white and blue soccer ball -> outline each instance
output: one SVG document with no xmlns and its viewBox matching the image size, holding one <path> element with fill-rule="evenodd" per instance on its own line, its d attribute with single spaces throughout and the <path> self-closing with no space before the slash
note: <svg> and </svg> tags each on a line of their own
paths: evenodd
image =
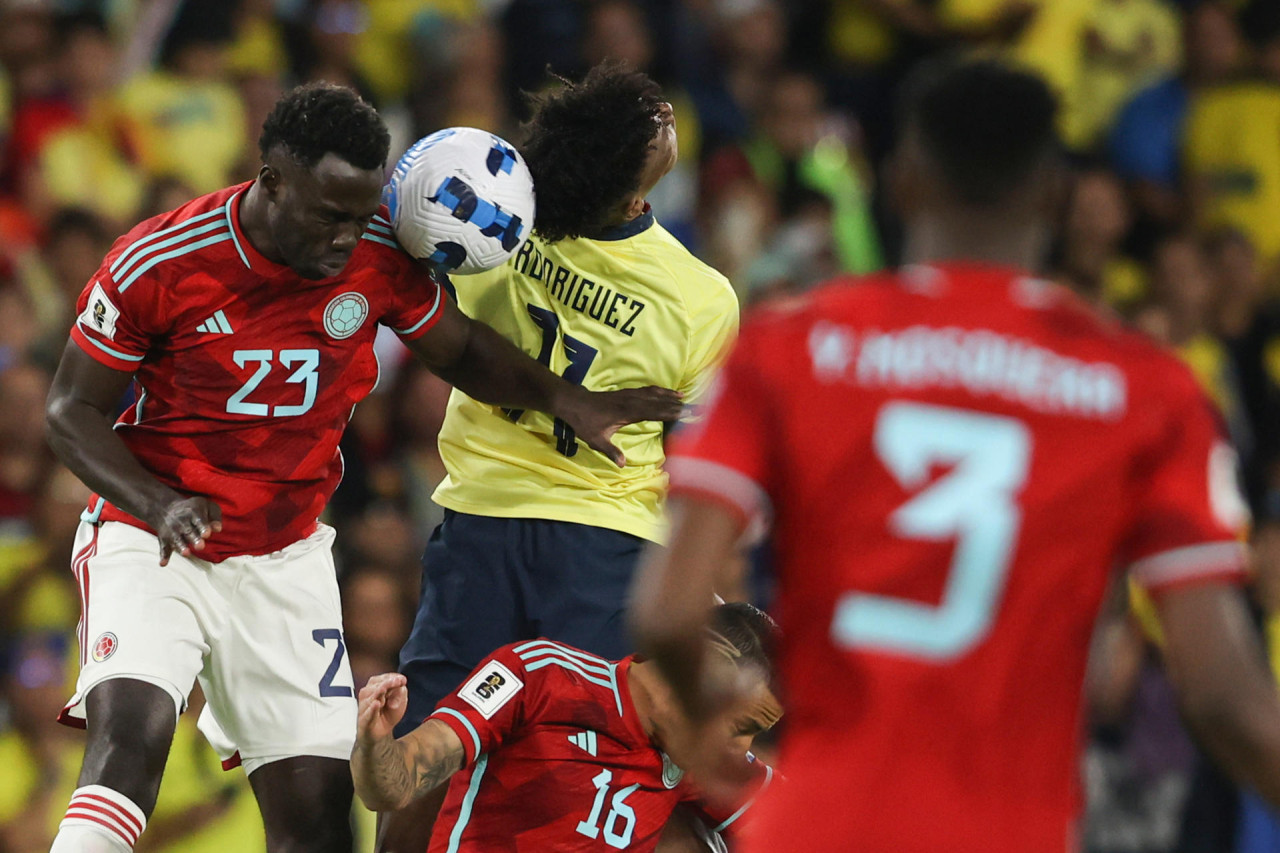
<svg viewBox="0 0 1280 853">
<path fill-rule="evenodd" d="M 464 274 L 480 272 L 501 265 L 521 247 L 532 231 L 535 209 L 533 180 L 526 163 L 516 149 L 497 135 L 476 128 L 457 127 L 440 130 L 418 141 L 398 160 L 384 194 L 395 236 L 407 252 L 439 269 Z"/>
</svg>

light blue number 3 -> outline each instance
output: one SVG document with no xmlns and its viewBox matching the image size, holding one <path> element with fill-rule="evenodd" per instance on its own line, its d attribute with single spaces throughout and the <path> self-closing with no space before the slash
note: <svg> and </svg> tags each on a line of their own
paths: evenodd
<svg viewBox="0 0 1280 853">
<path fill-rule="evenodd" d="M 1032 443 L 1028 427 L 1012 418 L 907 402 L 887 403 L 878 416 L 873 440 L 876 454 L 903 487 L 912 491 L 928 484 L 935 465 L 953 465 L 953 469 L 896 510 L 887 520 L 891 531 L 902 538 L 934 542 L 957 540 L 941 603 L 937 607 L 884 596 L 854 592 L 844 594 L 838 602 L 831 630 L 833 639 L 841 648 L 902 654 L 939 662 L 962 656 L 985 638 L 993 623 L 1010 564 L 1021 521 L 1021 511 L 1016 500 L 1026 480 Z"/>
</svg>

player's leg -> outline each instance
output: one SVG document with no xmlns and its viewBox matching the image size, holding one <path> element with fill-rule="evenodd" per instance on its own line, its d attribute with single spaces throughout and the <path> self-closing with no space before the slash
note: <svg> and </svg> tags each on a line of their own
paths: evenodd
<svg viewBox="0 0 1280 853">
<path fill-rule="evenodd" d="M 208 701 L 199 726 L 228 766 L 242 764 L 258 800 L 271 853 L 327 853 L 352 850 L 350 818 L 352 791 L 348 762 L 354 741 L 356 708 L 352 678 L 343 640 L 339 597 L 331 549 L 333 530 L 323 525 L 311 536 L 270 555 L 232 558 L 211 568 L 211 583 L 225 598 L 228 615 L 227 629 L 211 644 L 211 658 L 200 680 Z"/>
<path fill-rule="evenodd" d="M 263 817 L 268 849 L 274 853 L 351 853 L 353 841 L 350 820 L 353 786 L 348 761 L 312 756 L 298 756 L 265 764 L 249 772 L 249 779 Z"/>
<path fill-rule="evenodd" d="M 625 607 L 632 577 L 646 541 L 619 531 L 560 521 L 531 521 L 538 556 L 530 575 L 533 592 L 529 607 L 538 634 L 613 660 L 624 657 L 634 651 L 626 629 Z"/>
<path fill-rule="evenodd" d="M 176 555 L 167 567 L 159 567 L 157 540 L 143 531 L 119 523 L 83 524 L 79 529 L 73 569 L 82 597 L 82 618 L 79 627 L 82 666 L 76 693 L 60 719 L 65 723 L 87 727 L 87 741 L 79 781 L 51 849 L 55 853 L 119 853 L 133 849 L 154 807 L 178 715 L 201 667 L 206 648 L 199 612 L 206 594 L 201 569 Z M 140 583 L 139 571 L 148 572 Z"/>
<path fill-rule="evenodd" d="M 403 735 L 422 722 L 446 694 L 457 687 L 481 659 L 500 646 L 531 635 L 524 613 L 527 594 L 520 566 L 526 561 L 523 520 L 490 518 L 447 512 L 445 520 L 434 532 L 423 555 L 422 591 L 413 629 L 400 655 L 400 670 L 409 680 L 409 707 L 396 735 Z M 441 786 L 396 813 L 379 815 L 379 853 L 422 853 L 426 848 L 447 786 Z"/>
</svg>

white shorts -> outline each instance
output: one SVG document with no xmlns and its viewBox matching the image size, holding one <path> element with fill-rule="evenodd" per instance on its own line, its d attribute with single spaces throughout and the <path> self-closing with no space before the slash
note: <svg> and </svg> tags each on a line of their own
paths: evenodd
<svg viewBox="0 0 1280 853">
<path fill-rule="evenodd" d="M 120 522 L 80 523 L 72 565 L 83 603 L 79 634 L 81 668 L 75 694 L 59 719 L 71 725 L 85 726 L 85 697 L 96 684 L 119 677 L 150 682 L 170 693 L 180 713 L 197 677 L 208 701 L 198 725 L 229 768 L 241 762 L 248 773 L 269 762 L 299 755 L 348 759 L 354 742 L 356 711 L 353 682 L 343 640 L 339 595 L 331 552 L 334 530 L 321 524 L 313 535 L 269 555 L 233 557 L 216 564 L 174 553 L 166 567 L 160 567 L 158 539 L 150 533 Z"/>
</svg>

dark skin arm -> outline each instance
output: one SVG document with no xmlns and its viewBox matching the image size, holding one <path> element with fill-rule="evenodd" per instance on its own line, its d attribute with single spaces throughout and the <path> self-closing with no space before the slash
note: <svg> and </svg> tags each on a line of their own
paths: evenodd
<svg viewBox="0 0 1280 853">
<path fill-rule="evenodd" d="M 503 407 L 542 411 L 557 417 L 572 427 L 578 438 L 622 467 L 626 462 L 623 453 L 609 441 L 619 427 L 641 421 L 674 421 L 679 417 L 681 406 L 679 393 L 654 386 L 595 393 L 563 380 L 483 323 L 468 318 L 451 301 L 442 308 L 443 314 L 430 331 L 407 345 L 438 376 L 480 402 Z"/>
<path fill-rule="evenodd" d="M 139 463 L 112 428 L 116 408 L 133 378 L 131 373 L 113 369 L 96 361 L 73 342 L 68 341 L 46 402 L 46 423 L 48 440 L 56 455 L 81 481 L 116 506 L 147 524 L 156 534 L 160 543 L 160 565 L 166 565 L 172 553 L 187 555 L 203 549 L 207 538 L 221 529 L 221 510 L 207 498 L 186 496 L 159 482 Z"/>
<path fill-rule="evenodd" d="M 1157 602 L 1159 615 L 1166 639 L 1165 666 L 1180 700 L 1183 715 L 1204 748 L 1237 781 L 1248 783 L 1274 807 L 1280 807 L 1280 697 L 1266 663 L 1240 589 L 1224 584 L 1208 584 L 1166 592 Z"/>
</svg>

